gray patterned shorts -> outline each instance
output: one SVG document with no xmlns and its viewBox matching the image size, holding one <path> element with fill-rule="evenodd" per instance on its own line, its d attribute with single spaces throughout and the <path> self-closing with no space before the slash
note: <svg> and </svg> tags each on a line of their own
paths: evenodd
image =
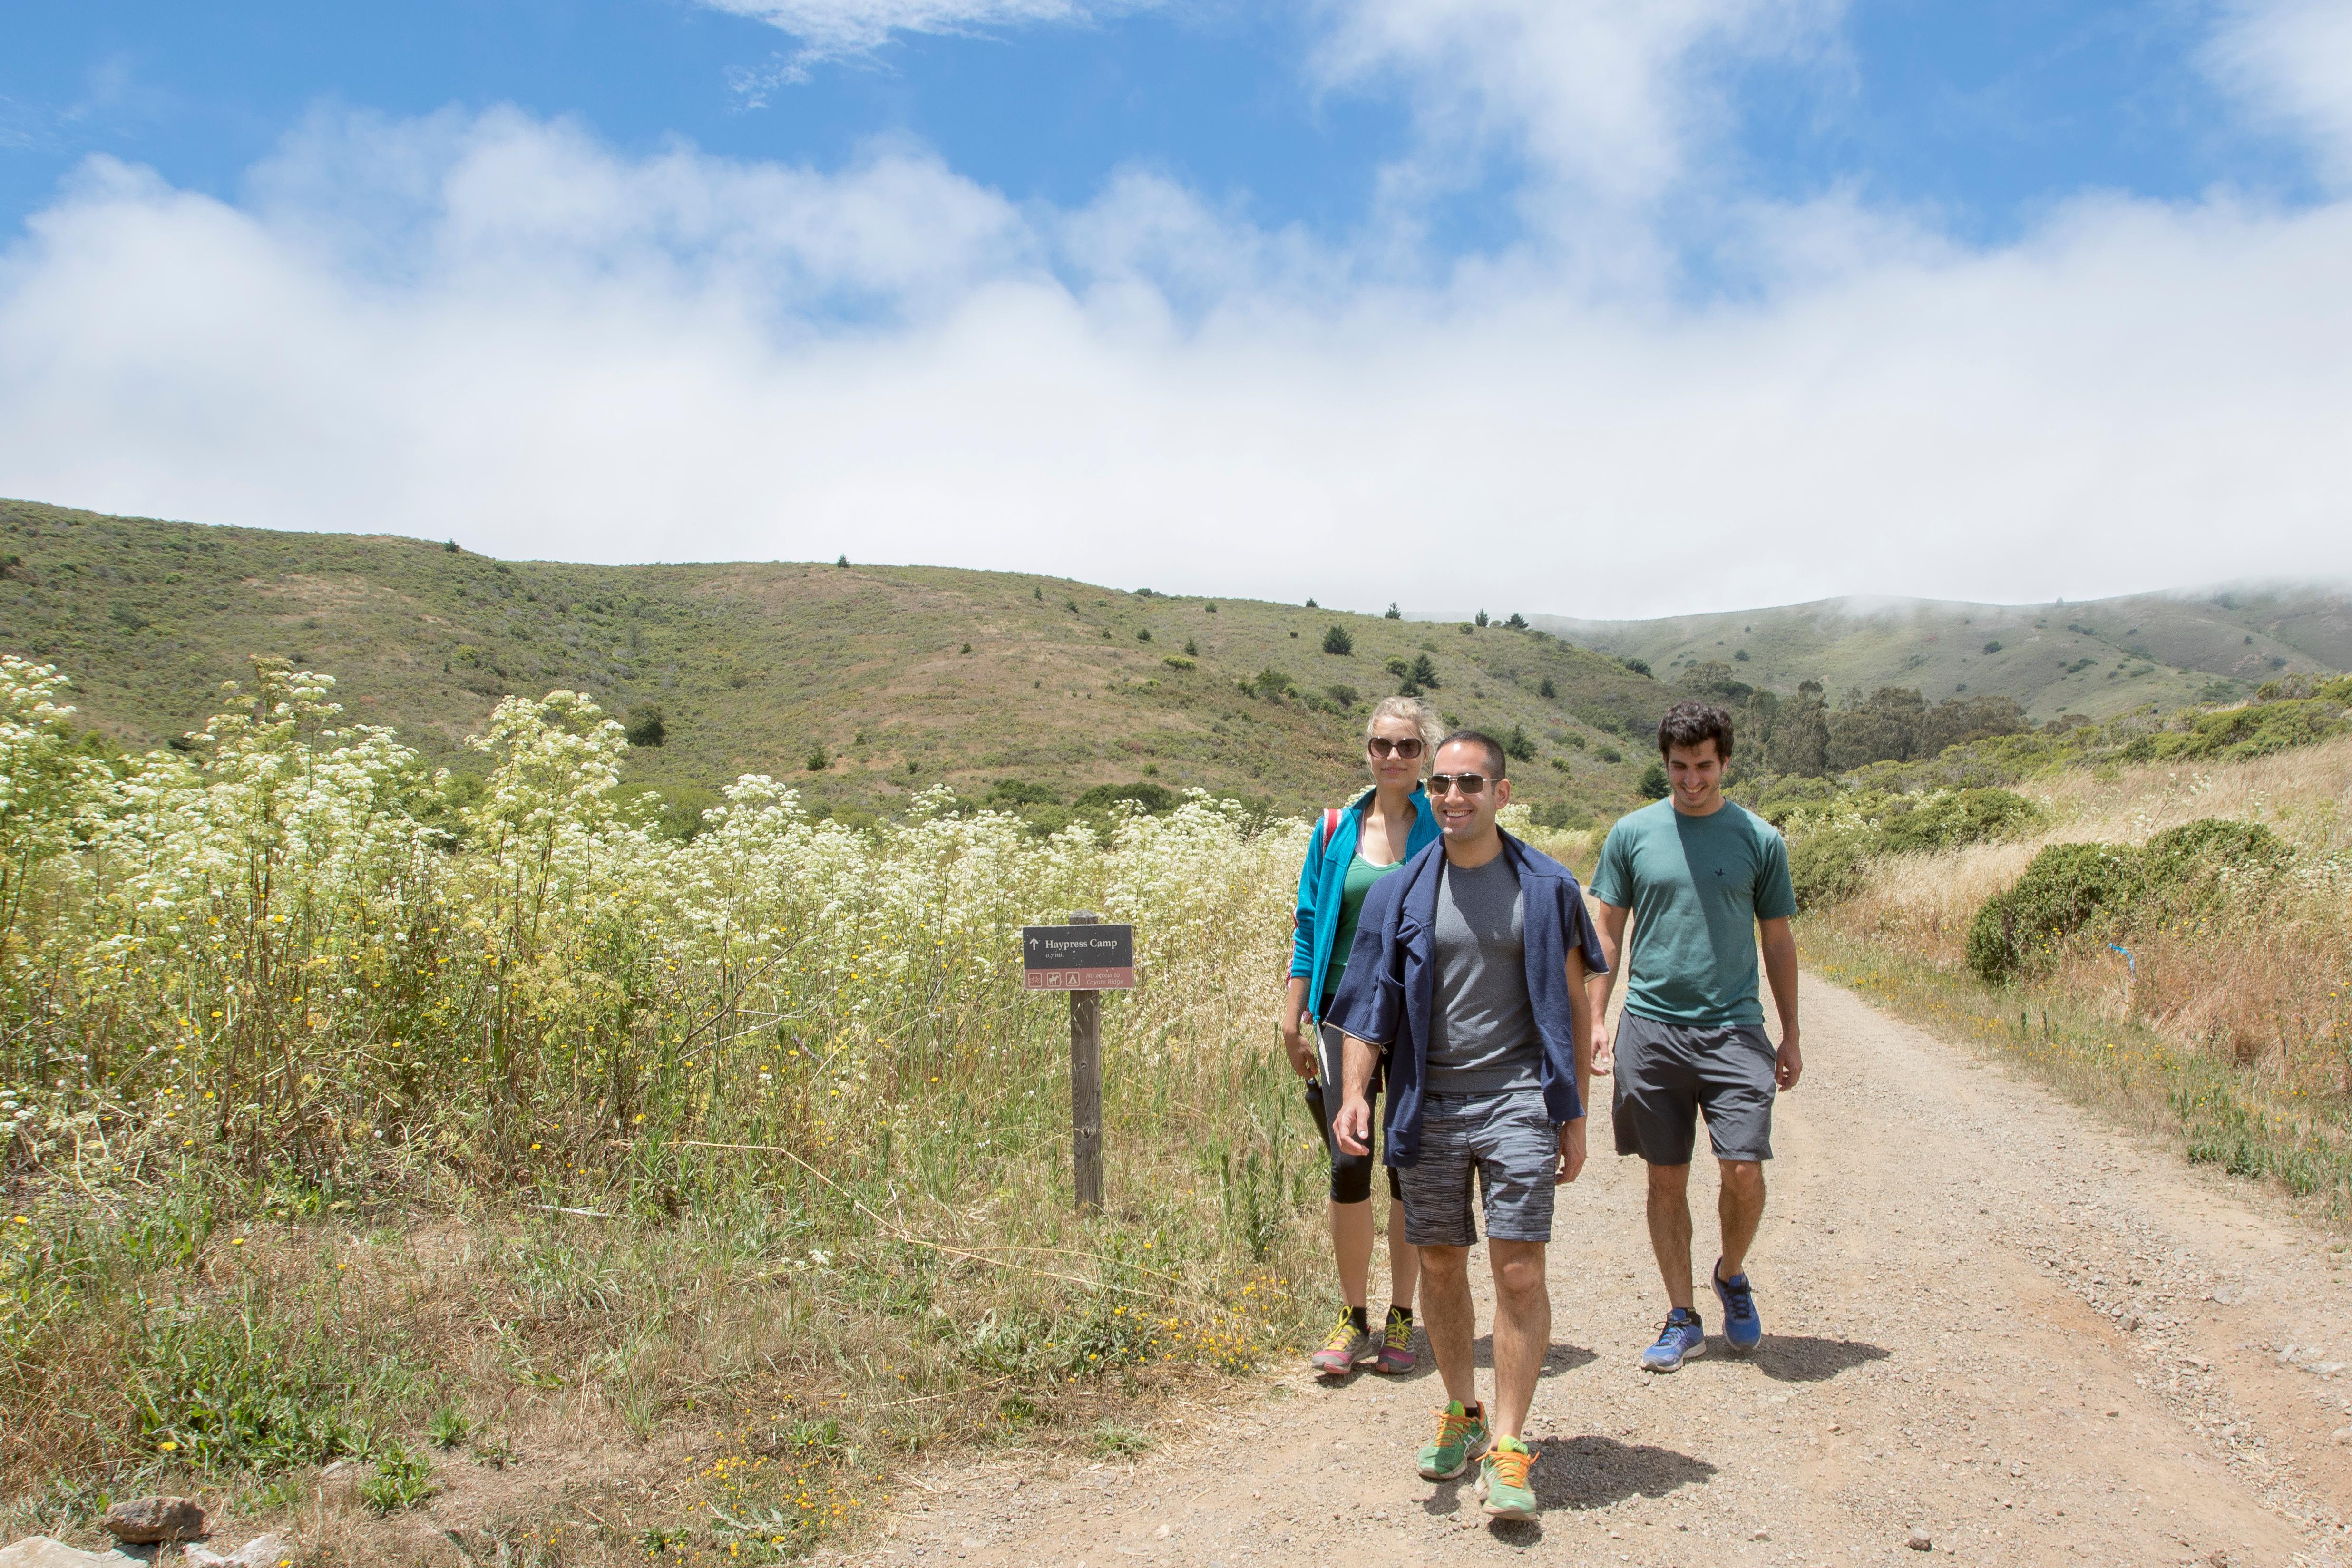
<svg viewBox="0 0 2352 1568">
<path fill-rule="evenodd" d="M 1420 1161 L 1401 1170 L 1407 1240 L 1413 1245 L 1471 1246 L 1476 1238 L 1470 1208 L 1473 1173 L 1482 1196 L 1486 1233 L 1490 1240 L 1550 1241 L 1559 1139 L 1539 1088 L 1469 1095 L 1430 1094 L 1423 1101 Z"/>
</svg>

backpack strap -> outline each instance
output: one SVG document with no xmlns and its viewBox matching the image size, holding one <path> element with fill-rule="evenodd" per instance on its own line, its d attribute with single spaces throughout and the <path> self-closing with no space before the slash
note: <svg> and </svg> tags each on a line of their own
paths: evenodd
<svg viewBox="0 0 2352 1568">
<path fill-rule="evenodd" d="M 1320 844 L 1327 852 L 1339 830 L 1341 817 L 1341 808 L 1326 809 L 1322 818 Z"/>
</svg>

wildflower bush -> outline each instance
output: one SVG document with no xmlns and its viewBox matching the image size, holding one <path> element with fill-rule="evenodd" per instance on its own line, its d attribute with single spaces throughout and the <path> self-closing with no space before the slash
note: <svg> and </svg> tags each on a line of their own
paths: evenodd
<svg viewBox="0 0 2352 1568">
<path fill-rule="evenodd" d="M 1298 1328 L 1290 1283 L 1310 1256 L 1315 1148 L 1287 1071 L 1266 1047 L 1303 830 L 1198 794 L 1040 838 L 1020 816 L 921 796 L 903 820 L 861 829 L 814 817 L 773 778 L 740 778 L 689 836 L 663 821 L 661 798 L 623 790 L 624 728 L 577 693 L 504 700 L 472 745 L 487 769 L 478 782 L 429 768 L 389 730 L 345 721 L 327 677 L 267 660 L 185 750 L 104 762 L 79 747 L 55 669 L 0 661 L 0 1109 L 23 1201 L 1 1255 L 0 1469 L 19 1479 L 80 1463 L 270 1467 L 382 1449 L 383 1434 L 469 1388 L 590 1388 L 639 1435 L 679 1406 L 829 1411 L 867 1449 L 1007 1428 L 1006 1396 L 1047 1414 L 1070 1388 L 1159 1364 L 1241 1367 Z M 1135 924 L 1141 988 L 1103 1005 L 1109 1216 L 1087 1222 L 1068 1212 L 1067 1008 L 1020 988 L 1017 928 L 1084 908 Z M 354 1272 L 356 1216 L 423 1209 L 481 1224 L 483 1314 L 417 1330 Z M 352 1355 L 405 1374 L 365 1385 Z"/>
</svg>

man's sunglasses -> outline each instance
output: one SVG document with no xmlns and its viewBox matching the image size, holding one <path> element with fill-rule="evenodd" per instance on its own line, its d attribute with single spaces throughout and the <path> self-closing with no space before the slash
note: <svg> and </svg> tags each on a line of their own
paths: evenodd
<svg viewBox="0 0 2352 1568">
<path fill-rule="evenodd" d="M 1393 756 L 1406 759 L 1417 759 L 1423 754 L 1424 742 L 1418 738 L 1393 740 L 1383 737 L 1370 737 L 1367 743 L 1369 751 L 1373 755 L 1384 758 Z"/>
<path fill-rule="evenodd" d="M 1486 776 L 1475 773 L 1459 774 L 1432 774 L 1427 780 L 1427 791 L 1431 796 L 1443 797 L 1457 789 L 1467 798 L 1484 793 L 1490 781 Z"/>
</svg>

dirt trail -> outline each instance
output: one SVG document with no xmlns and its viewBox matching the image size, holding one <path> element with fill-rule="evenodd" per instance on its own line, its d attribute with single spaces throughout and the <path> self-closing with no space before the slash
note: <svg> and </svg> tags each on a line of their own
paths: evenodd
<svg viewBox="0 0 2352 1568">
<path fill-rule="evenodd" d="M 1927 1562 L 1906 1540 L 1924 1530 L 1936 1555 L 1991 1563 L 2352 1564 L 2352 1448 L 2336 1436 L 2351 1423 L 2352 1256 L 2244 1185 L 2189 1166 L 2168 1145 L 2125 1136 L 1998 1064 L 1874 1012 L 1854 997 L 1808 976 L 1807 1081 L 1780 1105 L 1769 1217 L 1751 1264 L 1769 1338 L 1751 1360 L 1710 1354 L 1671 1377 L 1645 1375 L 1633 1364 L 1664 1312 L 1643 1228 L 1641 1166 L 1602 1152 L 1562 1201 L 1551 1258 L 1555 1346 L 1533 1412 L 1540 1521 L 1497 1525 L 1482 1517 L 1466 1483 L 1426 1484 L 1411 1469 L 1440 1389 L 1430 1364 L 1395 1383 L 1365 1375 L 1332 1388 L 1290 1368 L 1171 1428 L 1131 1467 L 1019 1458 L 918 1478 L 909 1507 L 860 1560 L 896 1564 L 1399 1564 L 1511 1557 L 1654 1564 L 1848 1564 Z M 1704 1155 L 1693 1181 L 1703 1269 L 1714 1233 L 1712 1173 Z M 1603 1107 L 1593 1147 L 1612 1147 Z"/>
</svg>

